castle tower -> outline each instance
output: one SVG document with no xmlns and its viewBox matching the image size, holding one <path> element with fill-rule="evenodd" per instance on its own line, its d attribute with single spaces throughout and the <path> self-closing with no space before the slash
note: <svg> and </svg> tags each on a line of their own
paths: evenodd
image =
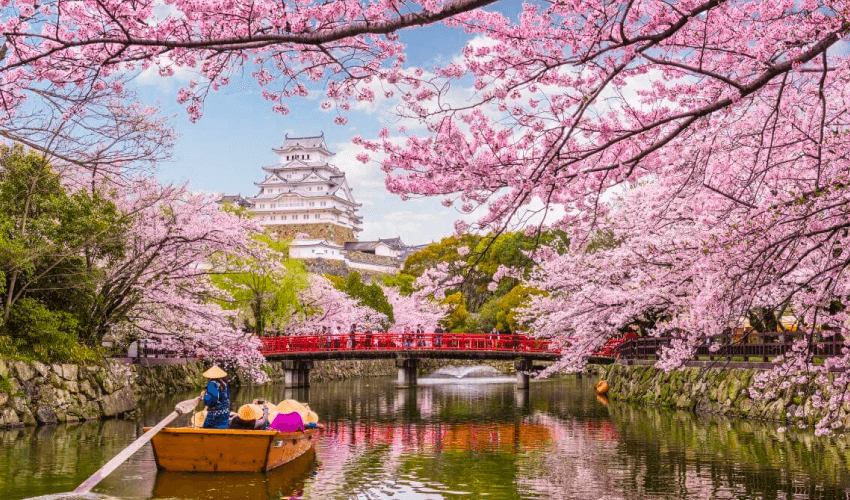
<svg viewBox="0 0 850 500">
<path fill-rule="evenodd" d="M 287 134 L 282 145 L 272 150 L 280 157 L 277 164 L 262 168 L 266 173 L 264 180 L 255 184 L 258 188 L 258 194 L 247 199 L 253 206 L 250 211 L 254 217 L 268 232 L 284 238 L 291 238 L 300 233 L 306 233 L 312 238 L 330 241 L 341 244 L 347 241 L 356 241 L 356 236 L 361 230 L 362 219 L 357 213 L 361 205 L 355 201 L 344 172 L 328 162 L 334 154 L 327 149 L 323 135 L 311 137 L 291 137 Z"/>
</svg>

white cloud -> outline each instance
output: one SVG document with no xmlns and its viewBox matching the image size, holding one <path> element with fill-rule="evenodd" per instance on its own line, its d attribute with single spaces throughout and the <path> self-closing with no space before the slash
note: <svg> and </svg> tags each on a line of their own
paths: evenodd
<svg viewBox="0 0 850 500">
<path fill-rule="evenodd" d="M 193 77 L 197 77 L 199 73 L 196 69 L 185 67 L 174 67 L 174 75 L 164 77 L 159 75 L 159 67 L 155 65 L 151 65 L 146 69 L 142 70 L 135 79 L 136 83 L 142 86 L 151 86 L 156 87 L 159 91 L 169 93 L 173 92 L 175 87 L 182 86 L 189 82 Z"/>
<path fill-rule="evenodd" d="M 390 238 L 398 236 L 407 244 L 422 244 L 438 240 L 452 233 L 444 226 L 451 226 L 450 222 L 453 218 L 449 212 L 445 210 L 437 212 L 421 207 L 424 211 L 396 210 L 384 212 L 379 220 L 364 220 L 363 229 L 360 239 L 365 240 L 372 240 L 380 238 Z M 446 224 L 435 224 L 435 221 L 449 222 Z"/>
</svg>

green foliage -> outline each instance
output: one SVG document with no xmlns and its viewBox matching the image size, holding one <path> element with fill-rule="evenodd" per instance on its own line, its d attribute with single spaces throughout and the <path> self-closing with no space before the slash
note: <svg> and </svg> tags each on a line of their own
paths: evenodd
<svg viewBox="0 0 850 500">
<path fill-rule="evenodd" d="M 526 287 L 522 285 L 517 285 L 513 289 L 503 296 L 494 295 L 481 307 L 478 313 L 478 326 L 481 330 L 486 332 L 490 331 L 494 328 L 501 332 L 512 333 L 519 331 L 521 326 L 516 316 L 516 310 L 527 303 L 528 300 L 532 295 L 544 293 L 542 291 Z"/>
<path fill-rule="evenodd" d="M 394 323 L 393 309 L 382 289 L 377 283 L 365 284 L 362 280 L 361 275 L 357 272 L 352 272 L 345 278 L 333 276 L 325 276 L 333 283 L 334 287 L 358 301 L 360 305 L 366 306 L 386 315 L 388 319 L 388 324 L 384 325 L 385 328 Z"/>
<path fill-rule="evenodd" d="M 275 239 L 265 234 L 261 234 L 254 237 L 255 256 L 251 258 L 237 258 L 233 256 L 224 256 L 219 264 L 238 271 L 212 275 L 212 282 L 220 289 L 227 292 L 227 297 L 215 299 L 224 308 L 238 311 L 246 329 L 262 336 L 272 331 L 279 331 L 301 307 L 297 292 L 307 286 L 307 273 L 302 263 L 288 257 L 288 241 Z"/>
<path fill-rule="evenodd" d="M 476 314 L 483 305 L 494 296 L 504 296 L 520 283 L 517 278 L 503 278 L 493 292 L 488 289 L 494 274 L 502 266 L 521 270 L 526 275 L 537 265 L 527 254 L 540 246 L 549 246 L 561 253 L 568 251 L 569 239 L 566 233 L 560 230 L 551 230 L 537 235 L 529 236 L 519 232 L 502 234 L 495 237 L 470 234 L 459 238 L 454 236 L 448 237 L 409 256 L 405 263 L 403 272 L 415 278 L 420 276 L 427 269 L 444 262 L 451 263 L 450 272 L 455 276 L 463 276 L 463 282 L 455 290 L 463 293 L 469 312 Z M 462 258 L 457 250 L 465 246 L 470 252 Z"/>
<path fill-rule="evenodd" d="M 449 332 L 457 332 L 461 333 L 478 331 L 478 325 L 475 317 L 471 315 L 467 309 L 466 300 L 461 291 L 446 296 L 442 304 L 448 306 L 449 312 L 441 322 L 442 326 Z"/>
<path fill-rule="evenodd" d="M 30 359 L 46 362 L 60 362 L 69 361 L 82 363 L 95 361 L 99 355 L 97 351 L 81 345 L 78 341 L 77 329 L 78 323 L 76 317 L 70 313 L 52 310 L 37 300 L 27 297 L 16 301 L 6 325 L 9 336 L 0 338 L 0 355 L 11 358 Z"/>
<path fill-rule="evenodd" d="M 392 287 L 397 288 L 402 295 L 409 296 L 414 292 L 414 283 L 416 279 L 415 276 L 403 273 L 399 273 L 395 275 L 385 275 L 383 278 L 383 284 L 388 287 Z"/>
<path fill-rule="evenodd" d="M 129 222 L 110 201 L 98 194 L 82 190 L 71 193 L 63 186 L 61 176 L 41 155 L 18 146 L 0 146 L 0 278 L 0 309 L 0 352 L 5 356 L 47 361 L 87 361 L 97 357 L 97 351 L 81 347 L 81 343 L 97 348 L 108 327 L 99 307 L 97 286 L 101 273 L 100 265 L 122 257 L 124 250 L 124 235 Z"/>
<path fill-rule="evenodd" d="M 5 393 L 10 394 L 14 391 L 10 381 L 7 377 L 0 375 L 0 393 Z"/>
</svg>

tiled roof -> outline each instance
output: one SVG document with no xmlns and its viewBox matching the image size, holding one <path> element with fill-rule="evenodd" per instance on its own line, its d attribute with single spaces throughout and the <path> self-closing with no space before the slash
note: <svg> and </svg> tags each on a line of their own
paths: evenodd
<svg viewBox="0 0 850 500">
<path fill-rule="evenodd" d="M 303 148 L 320 148 L 324 147 L 324 138 L 323 133 L 319 136 L 297 137 L 289 137 L 287 133 L 284 141 L 278 149 L 284 150 L 298 147 Z"/>
</svg>

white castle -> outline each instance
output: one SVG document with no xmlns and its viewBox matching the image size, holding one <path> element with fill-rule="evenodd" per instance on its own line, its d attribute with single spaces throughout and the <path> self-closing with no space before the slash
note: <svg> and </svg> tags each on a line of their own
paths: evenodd
<svg viewBox="0 0 850 500">
<path fill-rule="evenodd" d="M 271 232 L 294 238 L 297 233 L 303 233 L 341 243 L 345 241 L 354 240 L 361 229 L 362 220 L 357 213 L 362 204 L 356 203 L 344 172 L 328 162 L 334 154 L 329 151 L 322 135 L 312 137 L 286 137 L 282 145 L 272 151 L 279 156 L 279 163 L 262 168 L 266 173 L 264 180 L 255 184 L 258 188 L 257 194 L 246 199 L 254 206 L 251 210 L 256 220 Z"/>
<path fill-rule="evenodd" d="M 292 238 L 290 256 L 297 259 L 338 261 L 347 267 L 370 272 L 396 273 L 408 254 L 425 246 L 408 247 L 398 237 L 365 242 L 357 241 L 357 234 L 361 231 L 362 219 L 358 214 L 361 204 L 356 202 L 344 172 L 328 162 L 335 155 L 328 150 L 323 135 L 307 137 L 291 137 L 287 134 L 282 145 L 271 150 L 279 156 L 279 163 L 261 168 L 265 171 L 264 180 L 255 183 L 258 189 L 256 196 L 243 198 L 239 195 L 226 195 L 219 201 L 242 205 L 269 233 L 281 238 Z"/>
</svg>

